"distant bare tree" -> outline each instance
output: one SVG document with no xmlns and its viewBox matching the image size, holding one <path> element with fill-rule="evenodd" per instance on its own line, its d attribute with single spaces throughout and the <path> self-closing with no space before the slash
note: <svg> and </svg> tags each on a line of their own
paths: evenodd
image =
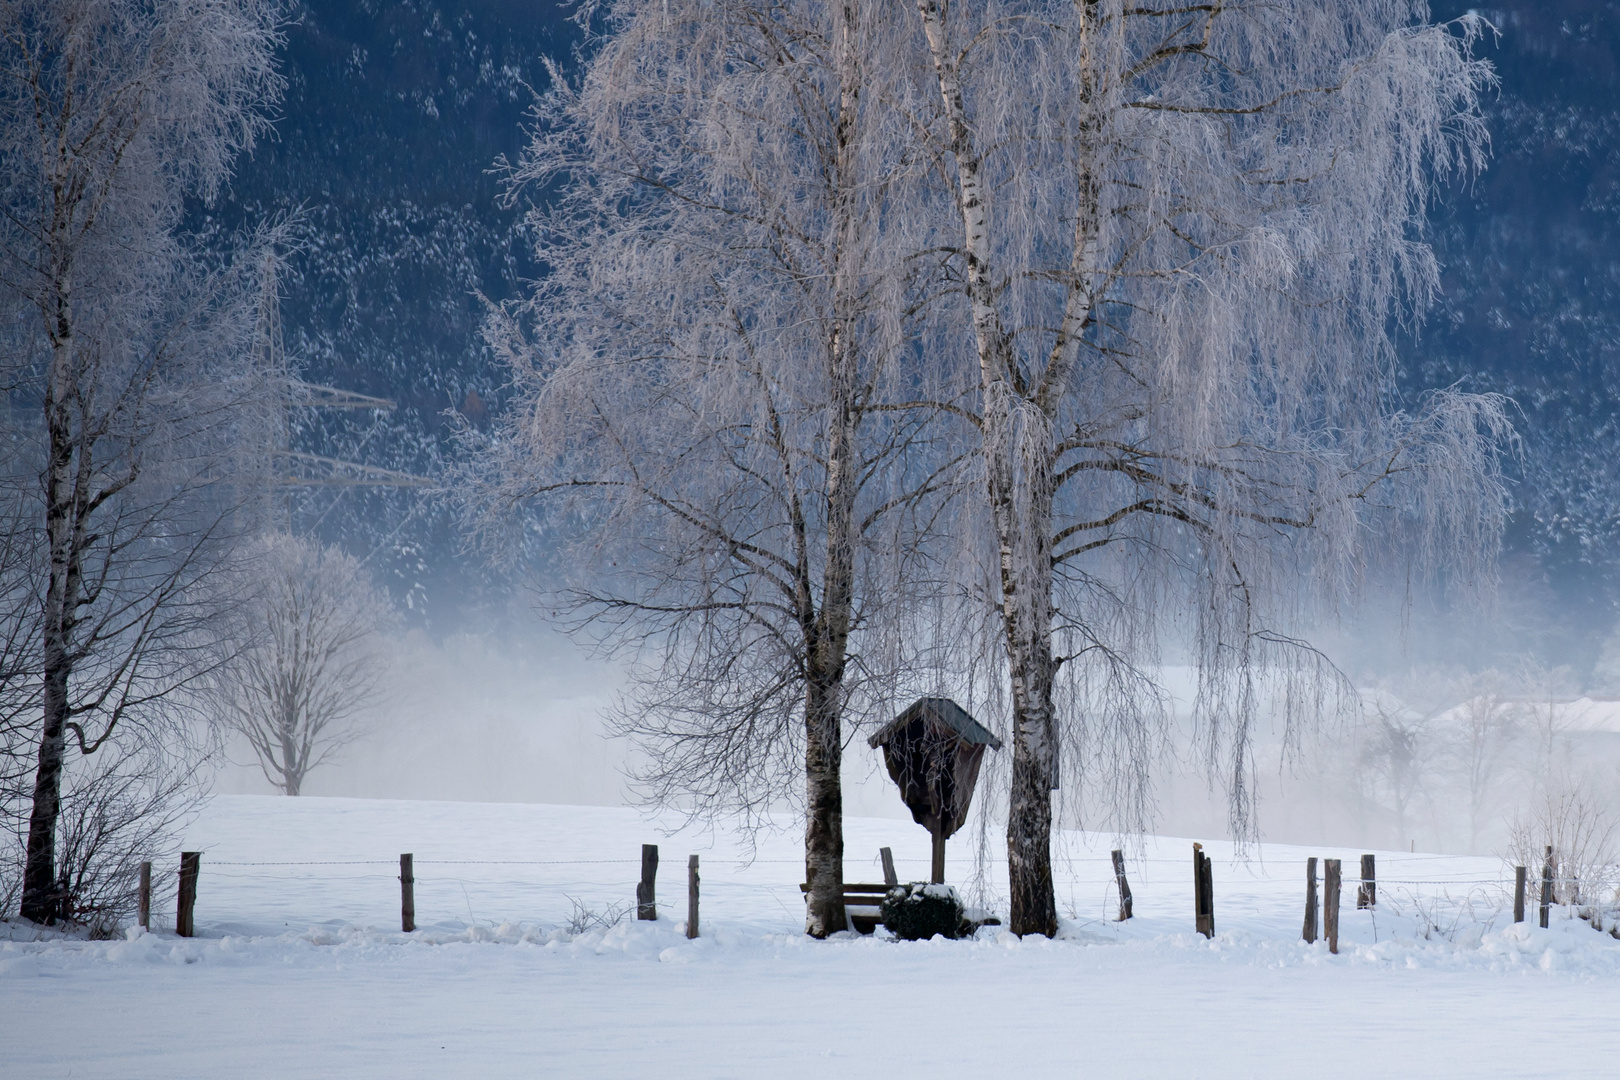
<svg viewBox="0 0 1620 1080">
<path fill-rule="evenodd" d="M 1523 752 L 1516 756 L 1520 777 L 1508 837 L 1509 858 L 1534 870 L 1542 864 L 1547 844 L 1554 848 L 1557 901 L 1572 904 L 1620 904 L 1615 888 L 1620 885 L 1620 806 L 1612 764 L 1605 769 L 1583 752 L 1579 732 L 1591 703 L 1579 700 L 1571 669 L 1531 662 L 1520 672 Z"/>
<path fill-rule="evenodd" d="M 1412 839 L 1418 826 L 1415 816 L 1421 802 L 1433 813 L 1430 823 L 1438 837 L 1454 826 L 1467 831 L 1466 850 L 1476 851 L 1489 828 L 1502 821 L 1509 791 L 1529 740 L 1533 707 L 1523 698 L 1524 680 L 1493 669 L 1473 672 L 1434 666 L 1417 666 L 1363 694 L 1361 714 L 1342 744 L 1329 738 L 1321 753 L 1353 762 L 1353 778 L 1361 805 L 1379 808 L 1394 831 L 1389 843 L 1403 844 Z"/>
<path fill-rule="evenodd" d="M 13 428 L 38 479 L 29 499 L 29 534 L 40 556 L 32 594 L 38 602 L 37 656 L 30 664 L 40 707 L 21 906 L 23 916 L 45 920 L 58 910 L 58 821 L 70 740 L 80 755 L 133 753 L 162 743 L 141 726 L 181 725 L 175 693 L 207 670 L 221 593 L 205 584 L 227 559 L 247 487 L 261 480 L 236 468 L 253 455 L 275 381 L 253 364 L 258 276 L 271 235 L 247 239 L 237 258 L 205 258 L 179 236 L 187 198 L 211 196 L 266 123 L 263 109 L 281 89 L 274 67 L 278 3 L 266 0 L 0 0 L 0 277 L 12 421 L 31 413 L 38 421 Z"/>
<path fill-rule="evenodd" d="M 982 508 L 956 521 L 975 533 L 966 567 L 995 610 L 1014 729 L 1007 836 L 1013 932 L 1056 932 L 1049 837 L 1063 744 L 1072 777 L 1098 766 L 1120 828 L 1141 827 L 1154 733 L 1152 684 L 1162 640 L 1185 652 L 1199 673 L 1196 712 L 1204 760 L 1226 789 L 1233 830 L 1252 835 L 1252 736 L 1269 678 L 1289 723 L 1320 711 L 1345 685 L 1302 640 L 1314 601 L 1332 602 L 1357 581 L 1372 550 L 1451 570 L 1454 580 L 1489 580 L 1504 507 L 1495 454 L 1510 431 L 1500 400 L 1441 391 L 1415 415 L 1399 410 L 1393 392 L 1392 323 L 1426 306 L 1438 276 L 1422 230 L 1434 179 L 1481 167 L 1486 141 L 1477 98 L 1492 76 L 1469 52 L 1479 20 L 1433 27 L 1416 0 L 1022 0 L 970 3 L 915 0 L 937 107 L 916 117 L 952 193 L 956 237 L 949 245 L 958 302 L 934 313 L 959 328 L 940 364 L 960 362 L 977 372 Z"/>
<path fill-rule="evenodd" d="M 378 706 L 388 662 L 385 636 L 397 620 L 391 604 L 373 585 L 359 561 L 337 549 L 303 539 L 278 534 L 251 545 L 244 554 L 246 601 L 240 611 L 243 640 L 250 642 L 212 676 L 213 699 L 224 723 L 247 739 L 266 778 L 286 795 L 299 795 L 309 772 L 363 733 L 358 719 Z"/>
<path fill-rule="evenodd" d="M 1468 820 L 1468 851 L 1476 852 L 1483 831 L 1500 813 L 1501 793 L 1514 749 L 1521 746 L 1529 709 L 1512 694 L 1513 683 L 1501 672 L 1491 669 L 1459 681 L 1455 693 L 1463 700 L 1450 712 L 1451 742 L 1450 754 L 1459 784 L 1465 795 Z"/>
<path fill-rule="evenodd" d="M 1412 815 L 1416 804 L 1428 798 L 1441 772 L 1447 747 L 1436 718 L 1455 704 L 1452 700 L 1415 706 L 1388 692 L 1371 693 L 1366 700 L 1354 750 L 1361 781 L 1372 800 L 1387 809 L 1397 844 L 1411 838 Z"/>
<path fill-rule="evenodd" d="M 1523 705 L 1526 711 L 1523 729 L 1528 745 L 1528 753 L 1520 758 L 1519 764 L 1526 786 L 1532 789 L 1544 789 L 1551 778 L 1569 770 L 1578 764 L 1573 758 L 1575 746 L 1570 737 L 1581 716 L 1576 699 L 1577 690 L 1571 669 L 1567 666 L 1549 667 L 1538 662 L 1527 662 L 1519 674 Z"/>
</svg>

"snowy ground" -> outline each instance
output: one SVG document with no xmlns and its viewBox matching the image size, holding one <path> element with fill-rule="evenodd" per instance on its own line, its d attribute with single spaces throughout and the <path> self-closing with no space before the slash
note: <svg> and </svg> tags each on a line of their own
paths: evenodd
<svg viewBox="0 0 1620 1080">
<path fill-rule="evenodd" d="M 187 839 L 204 852 L 194 940 L 161 932 L 109 943 L 47 939 L 14 924 L 0 944 L 0 1075 L 7 1077 L 779 1077 L 886 1074 L 1237 1077 L 1607 1076 L 1620 1046 L 1620 941 L 1562 917 L 1548 931 L 1508 923 L 1497 861 L 1379 852 L 1380 905 L 1359 913 L 1347 887 L 1340 956 L 1299 942 L 1305 855 L 1341 857 L 1350 873 L 1360 852 L 1266 846 L 1243 863 L 1214 843 L 1217 938 L 1192 934 L 1189 841 L 1156 839 L 1129 866 L 1138 918 L 1115 924 L 1105 838 L 1063 836 L 1057 894 L 1068 918 L 1061 941 L 1019 940 L 987 928 L 975 941 L 904 943 L 865 937 L 814 943 L 802 937 L 795 836 L 767 837 L 749 866 L 730 835 L 669 834 L 633 811 L 611 808 L 231 796 L 216 799 Z M 909 821 L 847 820 L 846 878 L 878 881 L 877 847 L 893 847 L 904 879 L 926 872 L 926 835 Z M 660 921 L 570 930 L 578 911 L 604 915 L 632 900 L 642 841 L 660 844 Z M 416 855 L 418 932 L 398 933 L 397 853 Z M 702 857 L 702 938 L 684 939 L 686 856 Z M 967 844 L 951 843 L 952 878 L 972 867 Z M 991 884 L 1005 883 L 1005 866 L 991 865 Z"/>
</svg>

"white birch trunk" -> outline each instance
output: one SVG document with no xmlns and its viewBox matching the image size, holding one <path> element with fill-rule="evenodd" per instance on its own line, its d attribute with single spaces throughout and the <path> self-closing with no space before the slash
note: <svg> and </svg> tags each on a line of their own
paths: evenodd
<svg viewBox="0 0 1620 1080">
<path fill-rule="evenodd" d="M 1025 395 L 994 295 L 988 193 L 983 187 L 980 160 L 968 125 L 961 86 L 948 46 L 937 0 L 917 0 L 949 127 L 951 153 L 957 169 L 957 198 L 963 226 L 963 248 L 981 378 L 983 417 L 981 435 L 989 504 L 998 545 L 1001 609 L 1009 666 L 1013 720 L 1013 765 L 1008 822 L 1010 928 L 1013 933 L 1055 935 L 1057 927 L 1050 854 L 1051 792 L 1056 780 L 1057 753 L 1052 694 L 1056 665 L 1052 644 L 1052 504 L 1056 451 L 1050 414 Z M 1071 358 L 1084 317 L 1076 301 L 1065 312 L 1062 356 Z M 1093 243 L 1076 252 L 1095 251 L 1095 215 L 1090 216 Z M 1060 390 L 1046 395 L 1055 406 Z M 1061 373 L 1051 372 L 1057 386 L 1061 387 Z"/>
</svg>

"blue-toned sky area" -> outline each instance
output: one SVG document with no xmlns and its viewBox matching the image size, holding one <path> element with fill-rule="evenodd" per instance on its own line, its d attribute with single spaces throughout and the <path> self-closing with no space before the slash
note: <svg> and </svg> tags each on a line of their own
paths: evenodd
<svg viewBox="0 0 1620 1080">
<path fill-rule="evenodd" d="M 308 242 L 289 268 L 282 310 L 287 343 L 312 381 L 395 399 L 394 414 L 316 413 L 295 435 L 303 449 L 418 473 L 438 474 L 450 457 L 451 410 L 480 426 L 499 407 L 501 377 L 478 342 L 481 300 L 512 297 L 536 271 L 513 230 L 517 211 L 501 207 L 493 162 L 518 151 L 531 87 L 543 86 L 545 55 L 566 62 L 575 36 L 564 9 L 546 0 L 324 0 L 296 5 L 283 59 L 290 84 L 273 135 L 243 164 L 229 196 L 205 213 L 225 226 L 300 206 L 306 216 Z M 1485 175 L 1442 192 L 1433 219 L 1433 241 L 1444 265 L 1444 295 L 1419 332 L 1403 342 L 1404 391 L 1456 383 L 1512 395 L 1522 410 L 1523 458 L 1513 469 L 1515 510 L 1507 543 L 1500 611 L 1503 632 L 1461 651 L 1526 646 L 1549 660 L 1588 669 L 1616 619 L 1620 546 L 1620 175 L 1620 4 L 1596 0 L 1526 0 L 1477 10 L 1497 28 L 1479 46 L 1502 80 L 1488 104 L 1494 159 Z M 365 555 L 417 624 L 440 633 L 487 620 L 506 604 L 511 585 L 462 548 L 451 509 L 408 492 L 322 489 L 295 495 L 289 507 L 297 523 Z M 1471 9 L 1442 2 L 1433 17 L 1453 19 Z"/>
</svg>

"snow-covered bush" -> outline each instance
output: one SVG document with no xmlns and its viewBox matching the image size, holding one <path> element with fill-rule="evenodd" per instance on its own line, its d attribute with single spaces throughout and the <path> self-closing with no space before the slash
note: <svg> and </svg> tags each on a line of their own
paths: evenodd
<svg viewBox="0 0 1620 1080">
<path fill-rule="evenodd" d="M 169 906 L 174 883 L 171 871 L 178 852 L 180 832 L 204 793 L 193 777 L 213 746 L 205 740 L 190 746 L 182 736 L 165 747 L 119 746 L 117 755 L 90 763 L 75 761 L 64 776 L 58 825 L 57 879 L 50 922 L 75 926 L 93 938 L 117 937 L 136 915 L 140 862 L 153 861 L 153 911 Z M 0 865 L 0 912 L 13 913 L 21 894 L 28 803 L 15 792 L 0 792 L 0 830 L 17 838 Z"/>
<path fill-rule="evenodd" d="M 1617 814 L 1606 785 L 1598 776 L 1561 770 L 1546 778 L 1530 802 L 1516 813 L 1510 829 L 1509 859 L 1528 868 L 1534 880 L 1542 870 L 1547 846 L 1553 848 L 1554 902 L 1581 907 L 1616 908 L 1616 887 L 1620 882 L 1620 846 L 1617 842 Z"/>
<path fill-rule="evenodd" d="M 576 936 L 593 930 L 606 931 L 621 923 L 629 910 L 629 905 L 622 903 L 610 903 L 600 911 L 574 897 L 568 897 L 572 905 L 572 911 L 565 925 L 568 933 Z"/>
<path fill-rule="evenodd" d="M 914 882 L 891 889 L 880 909 L 883 926 L 903 940 L 926 940 L 936 935 L 951 938 L 961 937 L 968 928 L 964 907 L 954 888 L 941 884 Z"/>
</svg>

